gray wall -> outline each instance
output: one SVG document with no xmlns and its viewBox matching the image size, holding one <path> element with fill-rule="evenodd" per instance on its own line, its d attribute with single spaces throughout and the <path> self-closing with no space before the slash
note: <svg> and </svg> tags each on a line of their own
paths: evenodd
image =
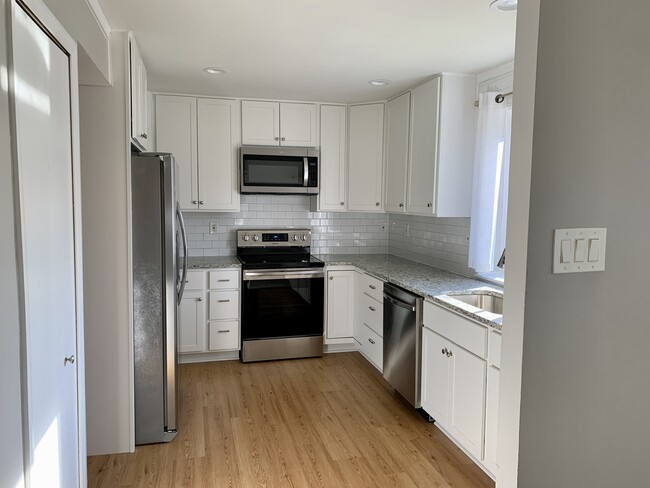
<svg viewBox="0 0 650 488">
<path fill-rule="evenodd" d="M 549 487 L 648 487 L 648 450 L 650 435 L 650 322 L 647 304 L 648 256 L 650 244 L 650 92 L 650 28 L 650 3 L 646 0 L 611 2 L 587 0 L 541 0 L 528 253 L 528 273 L 525 314 L 520 441 L 519 486 L 524 488 Z M 551 275 L 552 232 L 555 227 L 608 227 L 606 272 L 560 275 Z"/>
<path fill-rule="evenodd" d="M 0 72 L 0 143 L 0 230 L 0 267 L 2 271 L 0 283 L 0 310 L 2 314 L 0 322 L 0 390 L 1 394 L 0 407 L 0 417 L 2 421 L 2 434 L 0 438 L 0 487 L 22 487 L 23 465 L 22 432 L 19 342 L 19 308 L 17 288 L 16 251 L 16 238 L 14 230 L 14 211 L 8 101 L 6 70 Z M 0 24 L 2 32 L 0 36 L 0 66 L 6 66 L 5 1 L 0 0 Z"/>
</svg>

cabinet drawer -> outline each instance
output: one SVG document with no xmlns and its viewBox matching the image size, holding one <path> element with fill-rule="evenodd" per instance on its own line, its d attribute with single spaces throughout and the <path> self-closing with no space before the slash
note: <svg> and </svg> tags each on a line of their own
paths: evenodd
<svg viewBox="0 0 650 488">
<path fill-rule="evenodd" d="M 501 343 L 502 337 L 500 333 L 493 331 L 491 331 L 489 335 L 488 342 L 488 362 L 495 367 L 500 369 L 501 349 Z"/>
<path fill-rule="evenodd" d="M 205 287 L 206 272 L 202 271 L 188 271 L 185 283 L 185 290 L 203 290 Z"/>
<path fill-rule="evenodd" d="M 227 270 L 213 271 L 209 272 L 209 290 L 230 289 L 239 289 L 239 283 L 240 273 L 239 269 L 233 269 L 231 270 Z"/>
<path fill-rule="evenodd" d="M 359 279 L 360 288 L 362 292 L 367 294 L 371 297 L 378 301 L 383 303 L 383 283 L 382 281 L 361 272 Z"/>
<path fill-rule="evenodd" d="M 469 351 L 484 359 L 487 357 L 487 327 L 481 325 L 442 308 L 429 302 L 424 302 L 424 309 L 423 320 L 424 326 L 448 339 Z"/>
<path fill-rule="evenodd" d="M 383 372 L 383 339 L 370 328 L 364 325 L 361 332 L 361 341 L 360 350 L 365 357 L 380 371 Z"/>
<path fill-rule="evenodd" d="M 378 302 L 363 292 L 360 296 L 358 305 L 359 309 L 359 320 L 364 324 L 369 327 L 377 334 L 381 337 L 383 337 L 383 304 Z"/>
<path fill-rule="evenodd" d="M 239 321 L 218 321 L 218 322 L 209 322 L 209 351 L 235 350 L 239 349 Z"/>
<path fill-rule="evenodd" d="M 239 319 L 239 291 L 214 291 L 209 293 L 209 320 Z"/>
</svg>

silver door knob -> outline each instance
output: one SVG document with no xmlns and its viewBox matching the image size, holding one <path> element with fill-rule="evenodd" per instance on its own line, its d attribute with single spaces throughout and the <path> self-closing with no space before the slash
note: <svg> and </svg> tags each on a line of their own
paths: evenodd
<svg viewBox="0 0 650 488">
<path fill-rule="evenodd" d="M 141 135 L 140 133 L 140 137 L 141 137 L 146 140 L 147 138 L 148 140 L 148 137 L 146 133 L 142 133 Z"/>
<path fill-rule="evenodd" d="M 379 207 L 380 206 L 380 202 L 376 202 L 376 206 Z"/>
<path fill-rule="evenodd" d="M 64 358 L 64 366 L 66 366 L 68 364 L 74 364 L 76 359 L 74 355 L 71 355 L 71 356 Z"/>
</svg>

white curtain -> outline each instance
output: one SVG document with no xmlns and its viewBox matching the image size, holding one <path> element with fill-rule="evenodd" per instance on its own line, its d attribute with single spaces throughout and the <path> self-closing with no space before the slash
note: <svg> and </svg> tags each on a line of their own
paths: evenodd
<svg viewBox="0 0 650 488">
<path fill-rule="evenodd" d="M 480 95 L 474 170 L 469 255 L 469 266 L 479 273 L 489 273 L 495 271 L 498 260 L 505 247 L 505 238 L 510 142 L 511 110 L 511 96 L 501 103 L 496 103 L 495 98 L 500 92 L 485 92 Z"/>
</svg>

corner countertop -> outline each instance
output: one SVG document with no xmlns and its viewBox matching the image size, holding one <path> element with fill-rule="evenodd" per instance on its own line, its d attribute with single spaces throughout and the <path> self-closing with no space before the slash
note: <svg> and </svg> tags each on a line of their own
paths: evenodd
<svg viewBox="0 0 650 488">
<path fill-rule="evenodd" d="M 503 291 L 495 286 L 491 286 L 484 282 L 458 275 L 453 273 L 395 256 L 382 254 L 370 255 L 316 255 L 327 265 L 346 265 L 353 266 L 383 281 L 394 284 L 421 296 L 430 301 L 500 331 L 502 327 L 502 316 L 487 312 L 454 299 L 450 294 L 457 295 L 479 293 L 499 296 L 503 296 Z"/>
<path fill-rule="evenodd" d="M 241 268 L 241 264 L 239 260 L 236 256 L 213 256 L 215 257 L 206 256 L 204 257 L 188 257 L 188 269 L 192 270 L 205 269 L 234 268 Z"/>
</svg>

